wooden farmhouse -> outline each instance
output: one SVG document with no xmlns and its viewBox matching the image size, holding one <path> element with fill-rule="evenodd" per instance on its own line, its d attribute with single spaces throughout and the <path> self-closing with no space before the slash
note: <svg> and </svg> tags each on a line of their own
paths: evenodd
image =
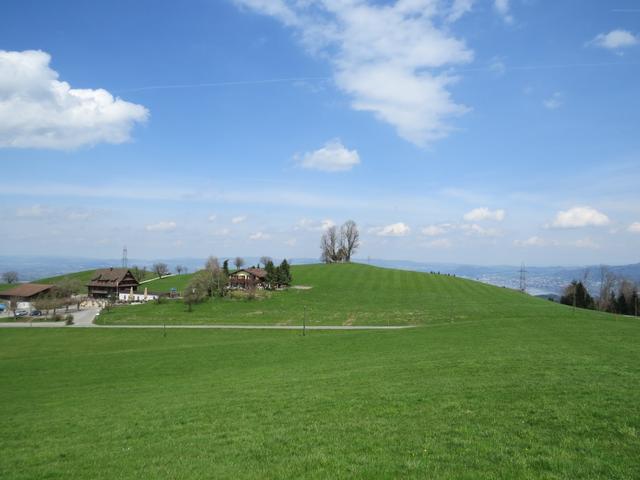
<svg viewBox="0 0 640 480">
<path fill-rule="evenodd" d="M 232 289 L 245 289 L 253 286 L 260 287 L 264 287 L 266 282 L 267 274 L 266 270 L 258 268 L 250 268 L 246 269 L 237 270 L 229 275 L 229 287 Z"/>
<path fill-rule="evenodd" d="M 14 299 L 18 301 L 25 301 L 29 302 L 48 294 L 55 288 L 53 285 L 29 283 L 30 284 L 22 284 L 4 291 L 0 294 L 0 298 L 9 299 Z"/>
<path fill-rule="evenodd" d="M 102 298 L 113 297 L 118 298 L 120 293 L 130 293 L 132 288 L 135 293 L 139 285 L 139 283 L 131 272 L 131 271 L 125 268 L 109 268 L 97 270 L 91 280 L 87 285 L 89 296 L 95 298 Z"/>
</svg>

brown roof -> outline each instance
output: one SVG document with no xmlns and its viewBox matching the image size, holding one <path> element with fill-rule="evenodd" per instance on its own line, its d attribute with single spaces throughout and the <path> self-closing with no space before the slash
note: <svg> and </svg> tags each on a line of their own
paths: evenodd
<svg viewBox="0 0 640 480">
<path fill-rule="evenodd" d="M 31 283 L 29 284 L 22 284 L 8 290 L 0 292 L 0 296 L 8 298 L 11 297 L 29 298 L 48 291 L 53 287 L 53 285 L 43 284 L 37 284 Z"/>
<path fill-rule="evenodd" d="M 130 272 L 128 268 L 109 268 L 105 269 L 101 269 L 96 271 L 87 286 L 97 287 L 108 286 L 116 286 L 123 281 Z"/>
<path fill-rule="evenodd" d="M 241 269 L 237 270 L 230 275 L 233 275 L 243 271 L 249 273 L 254 276 L 261 279 L 265 279 L 267 275 L 267 274 L 266 270 L 259 268 L 250 268 L 246 269 Z"/>
</svg>

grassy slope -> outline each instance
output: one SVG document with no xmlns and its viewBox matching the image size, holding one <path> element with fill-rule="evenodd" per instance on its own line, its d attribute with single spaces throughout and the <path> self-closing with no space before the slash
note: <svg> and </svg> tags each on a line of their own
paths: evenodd
<svg viewBox="0 0 640 480">
<path fill-rule="evenodd" d="M 193 274 L 184 274 L 180 275 L 174 275 L 160 279 L 149 281 L 140 285 L 139 291 L 143 292 L 145 287 L 147 288 L 149 293 L 161 293 L 170 292 L 172 288 L 176 288 L 178 292 L 182 292 L 190 280 Z"/>
<path fill-rule="evenodd" d="M 306 305 L 308 324 L 396 325 L 441 323 L 447 321 L 474 321 L 480 318 L 498 318 L 525 317 L 536 318 L 540 315 L 567 315 L 571 310 L 550 302 L 523 295 L 513 291 L 458 278 L 398 270 L 386 269 L 356 264 L 310 265 L 292 267 L 294 284 L 313 286 L 310 290 L 291 290 L 280 292 L 268 292 L 266 299 L 252 301 L 227 299 L 217 300 L 194 306 L 194 312 L 188 313 L 182 301 L 170 301 L 160 305 L 153 304 L 119 307 L 100 316 L 100 323 L 117 324 L 156 324 L 164 322 L 168 324 L 238 323 L 257 324 L 271 323 L 301 325 Z M 189 274 L 177 279 L 169 278 L 148 283 L 150 291 L 156 291 L 156 283 L 166 288 L 188 282 Z"/>
<path fill-rule="evenodd" d="M 111 478 L 487 478 L 640 478 L 640 322 L 632 319 L 578 312 L 566 317 L 508 318 L 386 332 L 313 332 L 305 338 L 296 332 L 170 330 L 165 338 L 159 330 L 0 330 L 0 435 L 3 453 L 0 457 L 0 478 L 24 479 Z"/>
</svg>

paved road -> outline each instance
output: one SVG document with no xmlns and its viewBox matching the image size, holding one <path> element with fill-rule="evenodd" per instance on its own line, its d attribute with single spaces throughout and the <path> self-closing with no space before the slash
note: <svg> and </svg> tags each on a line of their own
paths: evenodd
<svg viewBox="0 0 640 480">
<path fill-rule="evenodd" d="M 70 326 L 66 326 L 64 322 L 10 322 L 0 323 L 0 328 L 60 328 L 64 327 L 71 328 L 119 329 L 231 329 L 264 330 L 301 330 L 304 328 L 299 325 L 240 325 L 236 324 L 226 325 L 167 325 L 166 327 L 162 325 L 97 325 L 92 322 L 99 311 L 99 308 L 87 308 L 87 309 L 71 313 L 74 315 L 74 324 Z M 308 330 L 396 330 L 400 329 L 413 328 L 412 326 L 344 326 L 332 325 L 324 326 L 314 325 L 305 327 Z"/>
</svg>

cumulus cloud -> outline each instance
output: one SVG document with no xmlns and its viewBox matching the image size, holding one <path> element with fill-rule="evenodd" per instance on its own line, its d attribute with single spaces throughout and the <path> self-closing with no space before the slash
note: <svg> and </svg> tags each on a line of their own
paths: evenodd
<svg viewBox="0 0 640 480">
<path fill-rule="evenodd" d="M 267 240 L 271 238 L 271 235 L 268 234 L 260 231 L 254 233 L 249 236 L 250 240 Z"/>
<path fill-rule="evenodd" d="M 51 56 L 43 51 L 0 51 L 0 147 L 59 149 L 71 149 L 103 143 L 119 144 L 130 140 L 134 124 L 147 121 L 149 113 L 145 107 L 119 99 L 104 89 L 74 89 L 66 82 L 58 80 L 58 73 L 49 66 Z"/>
<path fill-rule="evenodd" d="M 209 222 L 213 222 L 216 221 L 217 217 L 216 213 L 208 216 L 208 220 Z"/>
<path fill-rule="evenodd" d="M 457 20 L 472 10 L 473 5 L 475 2 L 475 0 L 454 0 L 451 5 L 447 19 L 448 21 L 453 22 Z"/>
<path fill-rule="evenodd" d="M 410 227 L 403 222 L 396 223 L 380 227 L 376 227 L 369 230 L 369 233 L 372 233 L 378 236 L 397 237 L 407 236 L 410 232 Z"/>
<path fill-rule="evenodd" d="M 244 222 L 247 218 L 246 216 L 242 215 L 241 216 L 237 216 L 232 218 L 231 221 L 234 224 L 238 224 Z"/>
<path fill-rule="evenodd" d="M 302 168 L 331 172 L 348 171 L 360 163 L 360 158 L 357 150 L 348 150 L 337 138 L 328 142 L 321 149 L 306 153 L 302 156 L 296 155 L 295 160 Z"/>
<path fill-rule="evenodd" d="M 602 33 L 598 35 L 586 44 L 611 50 L 617 50 L 634 46 L 640 44 L 640 38 L 627 30 L 617 29 L 606 33 Z"/>
<path fill-rule="evenodd" d="M 331 227 L 336 225 L 332 219 L 325 219 L 321 221 L 317 221 L 306 218 L 301 218 L 297 223 L 294 228 L 294 230 L 317 231 L 323 231 Z"/>
<path fill-rule="evenodd" d="M 238 5 L 272 17 L 293 28 L 309 51 L 328 59 L 333 69 L 333 75 L 336 86 L 350 97 L 352 109 L 372 113 L 376 118 L 393 126 L 401 137 L 415 144 L 423 146 L 448 135 L 452 129 L 449 123 L 451 118 L 466 113 L 468 109 L 452 100 L 449 88 L 457 79 L 442 68 L 472 61 L 473 53 L 442 24 L 458 18 L 470 8 L 470 2 L 456 1 L 445 7 L 433 0 L 401 0 L 391 4 L 379 4 L 372 1 L 292 0 L 234 0 Z"/>
<path fill-rule="evenodd" d="M 505 22 L 509 23 L 513 23 L 513 17 L 510 12 L 510 5 L 509 0 L 494 0 L 494 7 L 497 12 L 501 15 Z"/>
<path fill-rule="evenodd" d="M 605 214 L 600 212 L 593 208 L 585 206 L 571 208 L 565 211 L 559 211 L 551 225 L 552 227 L 559 228 L 575 228 L 591 226 L 605 226 L 609 224 L 610 220 Z"/>
<path fill-rule="evenodd" d="M 544 247 L 556 244 L 556 243 L 550 240 L 546 239 L 537 236 L 533 236 L 525 240 L 515 240 L 514 243 L 516 246 L 529 247 Z"/>
<path fill-rule="evenodd" d="M 543 101 L 544 107 L 550 110 L 554 110 L 559 108 L 563 105 L 564 101 L 564 95 L 560 92 L 554 92 L 551 96 Z"/>
<path fill-rule="evenodd" d="M 628 231 L 634 233 L 640 233 L 640 222 L 634 222 L 628 227 Z"/>
<path fill-rule="evenodd" d="M 154 224 L 146 225 L 145 229 L 150 232 L 169 232 L 175 230 L 177 226 L 174 221 L 161 221 Z"/>
<path fill-rule="evenodd" d="M 499 230 L 491 228 L 486 228 L 481 226 L 477 224 L 462 224 L 459 228 L 467 235 L 477 236 L 484 237 L 496 237 L 502 234 Z"/>
<path fill-rule="evenodd" d="M 485 207 L 481 207 L 472 210 L 466 213 L 463 218 L 467 221 L 474 222 L 487 220 L 500 221 L 504 220 L 505 216 L 505 210 L 501 209 L 493 210 L 493 211 Z"/>
</svg>

